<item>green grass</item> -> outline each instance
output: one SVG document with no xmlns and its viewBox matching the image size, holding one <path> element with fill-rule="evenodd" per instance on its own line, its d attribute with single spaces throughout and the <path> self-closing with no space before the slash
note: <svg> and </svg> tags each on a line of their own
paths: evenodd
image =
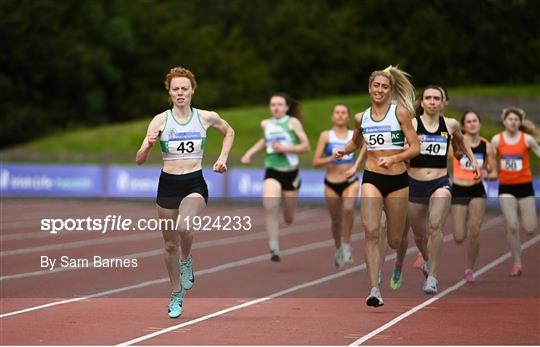
<svg viewBox="0 0 540 347">
<path fill-rule="evenodd" d="M 150 117 L 147 119 L 112 125 L 106 125 L 93 128 L 66 131 L 42 138 L 21 146 L 9 149 L 3 153 L 16 153 L 13 160 L 51 160 L 56 161 L 133 162 L 135 154 L 144 138 Z M 312 151 L 302 156 L 304 165 L 310 165 L 313 152 L 320 132 L 331 127 L 330 112 L 335 103 L 344 103 L 350 106 L 353 114 L 362 111 L 369 106 L 369 96 L 365 94 L 328 97 L 302 101 L 303 123 L 311 143 Z M 230 163 L 234 165 L 239 164 L 239 159 L 244 152 L 261 137 L 260 121 L 271 116 L 266 105 L 223 109 L 215 110 L 235 128 L 236 136 Z M 460 96 L 489 96 L 496 97 L 505 96 L 540 97 L 540 86 L 480 86 L 451 88 L 449 92 L 452 98 Z M 210 129 L 205 153 L 211 160 L 219 154 L 222 138 L 215 130 Z M 482 136 L 489 139 L 496 133 L 502 130 L 500 123 L 484 120 L 482 124 Z M 156 163 L 160 162 L 159 146 L 155 146 L 149 161 Z M 445 112 L 448 116 L 459 118 L 461 113 L 450 106 Z M 263 163 L 263 156 L 261 152 L 254 160 L 255 165 Z M 538 166 L 538 160 L 534 157 L 533 162 Z"/>
<path fill-rule="evenodd" d="M 506 86 L 469 86 L 449 88 L 450 102 L 453 97 L 460 96 L 484 96 L 497 97 L 501 96 L 512 97 L 540 97 L 540 85 L 510 85 Z"/>
</svg>

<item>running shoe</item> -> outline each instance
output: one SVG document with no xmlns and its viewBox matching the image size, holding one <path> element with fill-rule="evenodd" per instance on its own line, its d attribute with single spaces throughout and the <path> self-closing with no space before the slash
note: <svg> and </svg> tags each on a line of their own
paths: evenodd
<svg viewBox="0 0 540 347">
<path fill-rule="evenodd" d="M 378 284 L 381 285 L 383 283 L 384 279 L 384 274 L 383 270 L 379 270 L 378 277 Z"/>
<path fill-rule="evenodd" d="M 417 269 L 421 269 L 424 264 L 424 260 L 422 254 L 420 253 L 418 253 L 417 257 L 413 264 L 413 267 Z"/>
<path fill-rule="evenodd" d="M 437 286 L 438 282 L 436 278 L 433 276 L 428 276 L 423 287 L 423 291 L 427 294 L 436 294 L 437 292 Z"/>
<path fill-rule="evenodd" d="M 343 267 L 344 263 L 343 252 L 343 245 L 337 249 L 335 253 L 335 265 L 338 269 L 339 268 Z"/>
<path fill-rule="evenodd" d="M 380 291 L 378 287 L 373 287 L 371 290 L 370 294 L 367 298 L 366 300 L 366 304 L 367 306 L 378 307 L 385 305 L 384 304 Z"/>
<path fill-rule="evenodd" d="M 522 266 L 520 265 L 514 265 L 512 268 L 511 272 L 510 272 L 509 276 L 513 277 L 517 277 L 521 275 L 523 271 L 522 270 Z"/>
<path fill-rule="evenodd" d="M 270 251 L 271 255 L 271 261 L 276 262 L 280 262 L 281 259 L 280 256 L 279 252 L 274 250 L 272 250 Z"/>
<path fill-rule="evenodd" d="M 424 276 L 425 276 L 426 279 L 429 275 L 429 262 L 424 262 L 424 263 L 421 268 Z"/>
<path fill-rule="evenodd" d="M 391 278 L 390 285 L 391 289 L 395 290 L 399 289 L 403 281 L 403 276 L 402 269 L 400 268 L 394 268 L 394 270 Z"/>
<path fill-rule="evenodd" d="M 183 259 L 180 261 L 181 275 L 181 283 L 183 289 L 189 290 L 193 287 L 195 279 L 193 271 L 193 261 L 191 256 L 187 259 Z"/>
<path fill-rule="evenodd" d="M 183 306 L 182 308 L 184 293 L 185 295 L 185 290 L 183 289 L 179 292 L 174 292 L 171 294 L 171 298 L 170 303 L 168 307 L 168 314 L 170 318 L 177 318 L 181 316 L 183 312 Z"/>
<path fill-rule="evenodd" d="M 342 258 L 344 263 L 348 264 L 352 264 L 354 261 L 353 254 L 352 256 L 351 246 L 348 244 L 343 244 L 341 245 L 342 251 Z"/>
<path fill-rule="evenodd" d="M 466 270 L 464 273 L 464 279 L 465 279 L 467 283 L 471 284 L 475 282 L 475 278 L 472 270 Z"/>
</svg>

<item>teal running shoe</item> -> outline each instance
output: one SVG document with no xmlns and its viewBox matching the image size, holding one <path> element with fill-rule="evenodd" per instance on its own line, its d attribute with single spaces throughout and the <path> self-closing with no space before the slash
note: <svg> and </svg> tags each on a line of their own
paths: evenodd
<svg viewBox="0 0 540 347">
<path fill-rule="evenodd" d="M 184 295 L 185 295 L 185 290 L 183 289 L 179 292 L 174 292 L 171 294 L 171 298 L 170 303 L 168 309 L 168 314 L 170 318 L 177 318 L 181 316 L 183 312 L 183 307 L 182 307 Z"/>
<path fill-rule="evenodd" d="M 188 290 L 192 289 L 193 285 L 194 285 L 195 279 L 193 271 L 193 261 L 191 255 L 188 259 L 184 259 L 180 261 L 180 265 L 181 283 L 182 288 Z"/>
<path fill-rule="evenodd" d="M 390 285 L 391 289 L 396 290 L 400 288 L 403 281 L 403 274 L 402 269 L 395 268 L 393 272 L 393 274 L 390 281 Z"/>
</svg>

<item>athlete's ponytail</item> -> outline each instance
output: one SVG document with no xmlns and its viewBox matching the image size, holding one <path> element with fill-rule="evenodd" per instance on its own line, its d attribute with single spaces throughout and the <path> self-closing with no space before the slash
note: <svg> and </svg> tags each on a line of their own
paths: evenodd
<svg viewBox="0 0 540 347">
<path fill-rule="evenodd" d="M 410 81 L 410 74 L 396 67 L 390 66 L 383 70 L 378 70 L 373 72 L 370 77 L 368 87 L 372 82 L 375 76 L 382 75 L 389 78 L 392 89 L 392 99 L 407 110 L 410 114 L 411 117 L 414 117 L 415 110 L 414 109 L 414 104 L 415 92 L 414 87 Z"/>
<path fill-rule="evenodd" d="M 530 135 L 534 137 L 536 141 L 540 141 L 540 131 L 532 121 L 525 119 L 526 115 L 525 111 L 518 107 L 512 106 L 506 108 L 502 110 L 501 118 L 502 118 L 503 122 L 509 114 L 512 113 L 516 114 L 520 119 L 520 123 L 519 130 Z"/>
<path fill-rule="evenodd" d="M 301 122 L 302 118 L 301 107 L 300 102 L 291 97 L 289 94 L 282 92 L 277 92 L 273 94 L 272 94 L 271 98 L 272 97 L 276 96 L 284 98 L 289 109 L 287 113 L 290 116 L 299 119 Z"/>
</svg>

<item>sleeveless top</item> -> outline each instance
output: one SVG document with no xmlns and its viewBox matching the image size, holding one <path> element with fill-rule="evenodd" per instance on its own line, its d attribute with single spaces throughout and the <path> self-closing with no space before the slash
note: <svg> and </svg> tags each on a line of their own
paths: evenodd
<svg viewBox="0 0 540 347">
<path fill-rule="evenodd" d="M 204 149 L 206 138 L 206 130 L 203 126 L 196 108 L 192 108 L 192 112 L 188 121 L 182 124 L 177 121 L 174 117 L 172 110 L 167 110 L 165 114 L 165 125 L 163 130 L 160 135 L 160 143 L 163 161 L 164 160 L 203 159 Z"/>
<path fill-rule="evenodd" d="M 300 143 L 298 138 L 293 130 L 289 126 L 290 115 L 289 117 L 288 115 L 278 119 L 273 118 L 267 122 L 264 130 L 264 134 L 266 145 L 265 167 L 275 169 L 294 169 L 298 166 L 299 162 L 298 154 L 294 153 L 276 153 L 273 148 L 273 143 L 278 143 L 284 145 L 295 145 Z"/>
<path fill-rule="evenodd" d="M 344 147 L 352 138 L 354 130 L 348 129 L 347 137 L 344 139 L 338 139 L 333 129 L 330 129 L 328 135 L 329 133 L 329 139 L 327 144 L 324 150 L 324 154 L 326 157 L 333 156 L 336 150 Z M 351 164 L 355 162 L 355 157 L 354 152 L 344 156 L 339 160 L 333 160 L 332 163 L 334 165 Z"/>
<path fill-rule="evenodd" d="M 463 154 L 459 161 L 454 155 L 453 160 L 453 176 L 456 178 L 472 181 L 474 181 L 474 174 L 470 160 Z M 483 166 L 487 156 L 487 145 L 488 141 L 484 138 L 480 137 L 480 143 L 475 147 L 471 147 L 473 153 L 478 163 L 479 167 Z"/>
<path fill-rule="evenodd" d="M 447 168 L 447 155 L 451 137 L 446 126 L 443 116 L 439 116 L 439 125 L 436 131 L 432 132 L 427 131 L 422 121 L 420 116 L 417 116 L 417 134 L 419 134 L 420 142 L 420 154 L 416 157 L 410 160 L 410 167 L 419 168 Z"/>
<path fill-rule="evenodd" d="M 519 141 L 515 144 L 511 145 L 505 142 L 504 137 L 504 132 L 499 133 L 499 143 L 497 148 L 500 158 L 500 169 L 499 180 L 500 184 L 517 184 L 528 183 L 532 181 L 532 174 L 530 167 L 528 148 L 525 141 L 525 133 L 521 132 Z"/>
<path fill-rule="evenodd" d="M 377 150 L 402 150 L 404 146 L 404 136 L 396 112 L 397 105 L 391 104 L 385 116 L 382 120 L 378 121 L 373 120 L 371 116 L 372 112 L 371 107 L 364 111 L 361 122 L 360 127 L 368 151 Z"/>
</svg>

